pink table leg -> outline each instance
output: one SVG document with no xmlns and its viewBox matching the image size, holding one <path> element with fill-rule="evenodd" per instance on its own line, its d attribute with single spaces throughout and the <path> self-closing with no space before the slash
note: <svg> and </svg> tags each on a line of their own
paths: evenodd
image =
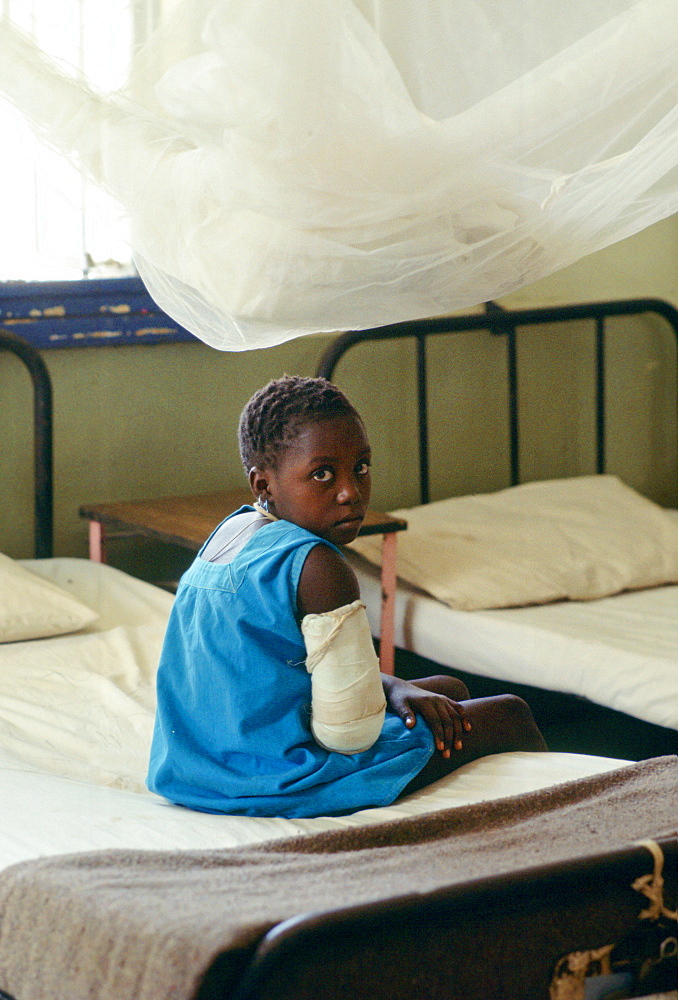
<svg viewBox="0 0 678 1000">
<path fill-rule="evenodd" d="M 394 625 L 396 578 L 396 558 L 397 532 L 390 532 L 383 535 L 381 582 L 382 592 L 380 643 L 380 668 L 383 673 L 394 675 Z"/>
<path fill-rule="evenodd" d="M 90 520 L 89 525 L 89 557 L 91 561 L 102 563 L 106 563 L 106 536 L 104 526 L 99 522 L 94 520 Z"/>
</svg>

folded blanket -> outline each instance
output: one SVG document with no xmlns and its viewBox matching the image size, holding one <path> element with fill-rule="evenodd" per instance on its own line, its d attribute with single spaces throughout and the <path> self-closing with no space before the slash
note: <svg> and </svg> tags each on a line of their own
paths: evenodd
<svg viewBox="0 0 678 1000">
<path fill-rule="evenodd" d="M 0 988 L 21 1000 L 78 1000 L 96 996 L 98 1000 L 176 1000 L 192 997 L 217 954 L 231 954 L 234 980 L 242 967 L 243 957 L 272 926 L 291 916 L 312 911 L 325 911 L 464 883 L 481 877 L 524 870 L 624 848 L 640 839 L 670 837 L 678 833 L 678 758 L 665 756 L 529 794 L 387 823 L 294 838 L 243 849 L 175 852 L 105 851 L 46 858 L 15 865 L 0 875 Z"/>
</svg>

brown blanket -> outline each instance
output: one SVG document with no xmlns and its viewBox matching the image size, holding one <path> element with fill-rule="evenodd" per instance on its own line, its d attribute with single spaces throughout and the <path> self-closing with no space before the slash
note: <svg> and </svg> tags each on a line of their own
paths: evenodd
<svg viewBox="0 0 678 1000">
<path fill-rule="evenodd" d="M 613 851 L 643 838 L 666 838 L 678 833 L 678 758 L 666 756 L 534 793 L 378 825 L 300 837 L 244 849 L 179 852 L 104 851 L 41 859 L 16 865 L 0 874 L 0 987 L 20 1000 L 122 1000 L 177 1000 L 192 997 L 216 955 L 231 950 L 234 959 L 279 921 L 299 913 L 326 910 L 459 884 L 475 879 Z"/>
</svg>

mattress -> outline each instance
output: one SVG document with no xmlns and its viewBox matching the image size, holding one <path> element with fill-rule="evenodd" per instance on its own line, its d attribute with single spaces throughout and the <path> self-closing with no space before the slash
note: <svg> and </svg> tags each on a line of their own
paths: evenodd
<svg viewBox="0 0 678 1000">
<path fill-rule="evenodd" d="M 198 813 L 171 804 L 148 792 L 135 792 L 83 782 L 40 771 L 12 761 L 8 755 L 0 755 L 0 787 L 4 804 L 0 821 L 0 868 L 34 857 L 111 848 L 166 850 L 208 849 L 243 846 L 286 837 L 369 824 L 430 813 L 443 808 L 461 806 L 532 791 L 625 766 L 625 761 L 577 754 L 517 752 L 497 755 L 467 764 L 452 775 L 388 807 L 369 809 L 347 816 L 300 819 L 241 817 Z"/>
<path fill-rule="evenodd" d="M 451 668 L 498 679 L 578 695 L 645 721 L 678 730 L 678 585 L 669 585 L 628 592 L 592 601 L 559 601 L 548 604 L 498 610 L 462 611 L 453 609 L 402 581 L 398 586 L 395 604 L 395 645 Z M 348 557 L 356 572 L 373 634 L 379 636 L 381 589 L 378 571 L 355 552 Z"/>
<path fill-rule="evenodd" d="M 505 753 L 475 761 L 435 784 L 388 807 L 364 810 L 350 816 L 301 819 L 236 817 L 201 814 L 171 804 L 147 791 L 144 781 L 153 722 L 155 669 L 172 596 L 106 565 L 75 559 L 24 561 L 21 565 L 66 589 L 100 613 L 98 621 L 73 635 L 0 645 L 0 790 L 3 806 L 0 818 L 0 868 L 38 856 L 111 848 L 178 850 L 230 847 L 406 817 L 527 792 L 624 766 L 627 761 L 567 753 Z"/>
</svg>

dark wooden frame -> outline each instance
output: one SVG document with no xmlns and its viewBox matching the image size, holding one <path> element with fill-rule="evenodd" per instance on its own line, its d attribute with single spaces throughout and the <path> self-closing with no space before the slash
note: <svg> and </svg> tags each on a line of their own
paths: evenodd
<svg viewBox="0 0 678 1000">
<path fill-rule="evenodd" d="M 36 348 L 45 349 L 124 346 L 184 342 L 198 342 L 194 336 L 163 311 L 152 299 L 139 277 L 125 277 L 58 281 L 0 282 L 0 325 L 21 336 Z"/>
</svg>

